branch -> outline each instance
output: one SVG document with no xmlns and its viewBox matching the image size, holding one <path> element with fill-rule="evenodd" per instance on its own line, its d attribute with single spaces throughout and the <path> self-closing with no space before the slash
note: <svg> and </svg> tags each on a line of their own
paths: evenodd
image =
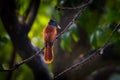
<svg viewBox="0 0 120 80">
<path fill-rule="evenodd" d="M 103 54 L 105 48 L 107 47 L 111 40 L 116 30 L 117 31 L 119 28 L 120 30 L 120 22 L 114 29 L 111 34 L 110 36 L 103 46 L 103 47 L 100 48 L 101 50 L 100 54 Z"/>
<path fill-rule="evenodd" d="M 8 69 L 0 70 L 2 72 L 8 71 L 12 71 L 16 69 L 22 65 L 23 64 L 30 61 L 31 60 L 35 57 L 39 55 L 39 54 L 43 52 L 44 48 L 44 47 L 39 51 L 35 53 L 35 54 L 28 58 L 24 60 L 23 60 L 17 64 L 15 64 L 12 68 Z"/>
<path fill-rule="evenodd" d="M 91 59 L 92 59 L 96 56 L 98 55 L 102 55 L 104 51 L 104 50 L 108 45 L 112 38 L 114 33 L 120 28 L 120 24 L 118 24 L 114 29 L 111 34 L 109 38 L 102 47 L 98 49 L 98 50 L 94 52 L 90 55 L 81 60 L 80 62 L 73 65 L 63 71 L 54 77 L 54 80 L 58 78 L 68 72 L 74 69 L 77 69 L 75 68 L 79 66 L 80 68 L 87 62 Z"/>
<path fill-rule="evenodd" d="M 23 23 L 23 27 L 25 30 L 27 34 L 30 30 L 35 19 L 39 8 L 40 2 L 40 0 L 31 0 L 30 5 L 29 3 L 29 8 L 26 10 L 25 19 L 29 16 L 29 17 L 25 25 L 25 28 Z"/>
<path fill-rule="evenodd" d="M 28 16 L 30 13 L 30 11 L 32 7 L 31 5 L 33 5 L 33 0 L 30 0 L 29 6 L 28 7 L 24 14 L 24 20 L 27 20 Z"/>
<path fill-rule="evenodd" d="M 63 34 L 68 31 L 68 28 L 73 24 L 83 11 L 92 1 L 93 0 L 89 0 L 87 3 L 82 5 L 81 7 L 77 8 L 57 8 L 60 9 L 79 9 L 79 11 L 75 14 L 77 15 L 74 15 L 73 19 L 72 19 L 61 33 L 57 35 L 56 39 L 57 39 Z"/>
<path fill-rule="evenodd" d="M 79 7 L 55 7 L 55 9 L 60 11 L 61 10 L 79 10 L 84 8 L 93 2 L 91 1 L 93 0 L 89 0 L 87 3 Z"/>
</svg>

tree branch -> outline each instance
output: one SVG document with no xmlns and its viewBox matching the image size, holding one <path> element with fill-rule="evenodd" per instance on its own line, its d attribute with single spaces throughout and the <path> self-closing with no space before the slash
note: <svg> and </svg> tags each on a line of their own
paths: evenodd
<svg viewBox="0 0 120 80">
<path fill-rule="evenodd" d="M 57 8 L 60 9 L 79 9 L 79 10 L 73 17 L 73 18 L 68 24 L 62 32 L 57 35 L 56 39 L 58 39 L 61 35 L 67 31 L 68 31 L 68 28 L 75 22 L 73 21 L 77 21 L 76 20 L 87 6 L 93 1 L 91 0 L 89 0 L 89 1 L 81 6 L 82 7 L 76 8 Z"/>
<path fill-rule="evenodd" d="M 109 44 L 113 36 L 113 35 L 115 32 L 116 31 L 119 29 L 120 29 L 120 22 L 114 29 L 111 34 L 110 36 L 103 46 L 100 48 L 101 50 L 100 54 L 103 54 L 104 50 Z"/>
<path fill-rule="evenodd" d="M 16 69 L 22 65 L 23 64 L 28 62 L 33 59 L 33 58 L 37 56 L 41 53 L 43 52 L 44 48 L 44 46 L 42 49 L 35 53 L 35 54 L 24 60 L 23 60 L 20 62 L 16 64 L 12 67 L 11 67 L 8 69 L 0 70 L 2 72 L 8 71 L 12 71 Z"/>
<path fill-rule="evenodd" d="M 40 5 L 40 0 L 31 0 L 30 4 L 29 4 L 29 8 L 27 9 L 25 17 L 26 16 L 26 18 L 28 17 L 28 19 L 24 28 L 24 24 L 23 24 L 23 28 L 25 29 L 26 33 L 28 33 L 30 30 L 32 26 L 33 23 L 36 17 L 39 8 L 39 5 Z M 31 5 L 31 4 L 33 4 Z M 28 16 L 29 16 L 29 17 Z"/>
<path fill-rule="evenodd" d="M 87 56 L 78 63 L 75 64 L 66 69 L 54 77 L 54 80 L 55 80 L 66 73 L 67 73 L 72 70 L 75 69 L 77 69 L 75 68 L 79 66 L 80 68 L 87 62 L 95 57 L 99 55 L 102 55 L 104 51 L 104 50 L 108 45 L 112 38 L 114 33 L 120 28 L 120 24 L 118 24 L 114 29 L 111 34 L 109 38 L 102 47 L 97 50 L 90 55 Z"/>
<path fill-rule="evenodd" d="M 80 10 L 84 8 L 93 2 L 91 1 L 93 0 L 88 0 L 88 2 L 87 2 L 81 6 L 79 7 L 60 7 L 56 6 L 55 9 L 60 11 L 63 10 Z"/>
<path fill-rule="evenodd" d="M 30 0 L 30 1 L 29 5 L 24 14 L 24 20 L 26 21 L 28 17 L 28 16 L 30 13 L 30 11 L 32 7 L 31 5 L 33 5 L 33 0 Z"/>
</svg>

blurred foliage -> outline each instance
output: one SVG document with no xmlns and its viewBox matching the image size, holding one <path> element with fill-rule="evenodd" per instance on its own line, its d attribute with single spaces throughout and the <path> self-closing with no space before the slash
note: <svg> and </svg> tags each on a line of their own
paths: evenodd
<svg viewBox="0 0 120 80">
<path fill-rule="evenodd" d="M 119 22 L 120 24 L 120 14 L 119 16 L 120 12 L 120 0 L 110 1 L 112 0 L 107 0 L 104 7 L 104 5 L 100 5 L 98 6 L 100 7 L 102 6 L 102 10 L 100 13 L 99 10 L 98 11 L 97 6 L 96 8 L 94 7 L 93 9 L 89 8 L 86 9 L 80 17 L 78 21 L 78 25 L 79 23 L 83 29 L 84 28 L 87 32 L 90 39 L 90 42 L 93 49 L 94 47 L 94 49 L 102 46 L 108 38 L 109 38 L 112 31 Z M 116 32 L 114 35 L 114 36 L 111 42 L 112 43 L 116 41 L 120 40 L 120 32 Z M 96 3 L 97 3 L 97 1 L 93 1 Z"/>
<path fill-rule="evenodd" d="M 62 35 L 61 45 L 60 43 L 62 49 L 65 50 L 69 51 L 70 53 L 72 51 L 71 44 L 72 46 L 72 41 L 77 42 L 78 42 L 79 38 L 78 33 L 77 26 L 78 25 L 75 24 L 71 25 L 69 30 L 67 30 L 69 31 Z"/>
<path fill-rule="evenodd" d="M 0 19 L 0 33 L 1 31 L 0 36 L 0 63 L 9 62 L 9 58 L 10 60 L 9 56 L 12 55 L 10 53 L 12 52 L 13 46 L 12 48 L 12 43 L 11 43 L 9 35 L 8 35 L 3 27 L 2 21 Z"/>
<path fill-rule="evenodd" d="M 95 50 L 96 47 L 97 48 L 101 47 L 108 39 L 110 37 L 113 30 L 117 24 L 112 25 L 114 24 L 105 24 L 102 26 L 98 26 L 96 30 L 95 30 L 93 34 L 92 32 L 92 35 L 90 37 L 90 42 Z M 117 32 L 114 34 L 113 35 L 111 43 L 118 42 L 116 41 L 120 40 L 120 35 L 119 37 L 120 33 L 118 32 Z"/>
<path fill-rule="evenodd" d="M 23 16 L 25 12 L 28 6 L 29 6 L 30 0 L 29 1 L 23 0 L 16 0 L 16 2 L 17 6 L 16 4 L 17 9 L 18 10 L 16 10 L 18 14 L 22 16 L 22 14 Z"/>
<path fill-rule="evenodd" d="M 120 74 L 114 74 L 108 79 L 111 80 L 120 80 Z"/>
<path fill-rule="evenodd" d="M 109 38 L 110 34 L 116 25 L 116 24 L 120 23 L 120 0 L 113 0 L 115 1 L 110 0 L 106 0 L 105 6 L 101 5 L 97 6 L 98 7 L 102 7 L 99 9 L 103 8 L 102 9 L 101 13 L 96 7 L 93 7 L 97 9 L 92 10 L 91 8 L 87 8 L 79 18 L 77 21 L 77 23 L 72 25 L 69 30 L 69 31 L 62 35 L 61 47 L 63 50 L 72 51 L 71 45 L 72 47 L 72 41 L 76 42 L 77 43 L 79 41 L 80 37 L 78 34 L 78 28 L 76 24 L 80 24 L 83 29 L 87 32 L 89 39 L 91 45 L 94 49 L 102 46 L 108 38 Z M 59 13 L 58 11 L 54 10 L 54 6 L 57 4 L 57 0 L 41 0 L 41 2 L 37 16 L 31 29 L 31 30 L 28 35 L 30 38 L 33 44 L 40 47 L 43 47 L 44 43 L 43 45 L 42 33 L 43 29 L 47 24 L 50 18 L 54 18 L 59 22 L 60 17 L 59 17 L 58 13 Z M 1 18 L 0 21 L 0 68 L 2 68 L 2 64 L 5 65 L 9 63 L 10 59 L 13 49 L 13 47 L 9 36 L 6 32 L 2 23 Z M 33 80 L 33 76 L 32 72 L 26 65 L 22 65 L 18 70 L 13 72 L 13 75 L 12 80 Z M 29 0 L 16 0 L 17 9 L 16 12 L 17 12 L 19 17 L 22 18 L 26 10 L 29 5 Z M 120 40 L 120 29 L 114 36 L 111 43 L 115 42 Z M 7 73 L 8 72 L 0 72 L 0 80 L 5 80 Z M 120 79 L 118 75 L 113 75 L 110 80 Z M 22 59 L 17 55 L 17 59 L 16 57 L 17 62 L 18 62 Z M 99 1 L 100 0 L 94 0 L 96 4 L 96 6 Z M 64 0 L 60 1 L 60 0 L 58 1 L 61 2 L 61 6 L 63 4 Z M 74 0 L 71 0 L 71 3 L 74 4 Z M 52 67 L 52 65 L 50 65 L 50 70 Z"/>
</svg>

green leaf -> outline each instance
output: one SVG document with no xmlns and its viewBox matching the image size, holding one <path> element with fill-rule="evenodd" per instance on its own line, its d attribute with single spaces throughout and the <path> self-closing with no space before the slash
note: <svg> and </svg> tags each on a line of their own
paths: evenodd
<svg viewBox="0 0 120 80">
<path fill-rule="evenodd" d="M 60 44 L 62 49 L 65 50 L 72 51 L 71 46 L 71 45 L 70 32 L 68 32 L 62 35 L 62 39 Z"/>
<path fill-rule="evenodd" d="M 97 28 L 96 33 L 97 45 L 97 47 L 101 47 L 103 45 L 107 39 L 105 33 L 101 28 Z"/>
<path fill-rule="evenodd" d="M 94 12 L 89 9 L 86 9 L 81 15 L 79 19 L 80 20 L 77 20 L 79 24 L 80 24 L 83 29 L 85 29 L 88 34 L 88 36 L 90 36 L 96 28 L 96 27 L 98 24 L 99 19 L 98 18 L 98 14 L 95 10 Z"/>
<path fill-rule="evenodd" d="M 90 37 L 90 42 L 92 45 L 92 46 L 94 49 L 97 48 L 97 44 L 96 35 L 94 32 Z"/>
<path fill-rule="evenodd" d="M 74 24 L 72 26 L 71 24 L 70 30 L 69 30 L 72 36 L 72 39 L 76 42 L 78 42 L 79 38 L 77 26 L 78 25 Z"/>
<path fill-rule="evenodd" d="M 95 32 L 90 36 L 90 43 L 92 44 L 93 48 L 97 48 L 102 46 L 105 42 L 107 39 L 105 33 L 101 28 L 97 28 Z"/>
</svg>

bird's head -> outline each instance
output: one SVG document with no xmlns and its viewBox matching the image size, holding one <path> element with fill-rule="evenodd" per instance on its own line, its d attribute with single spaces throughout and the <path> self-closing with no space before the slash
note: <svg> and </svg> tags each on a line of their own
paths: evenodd
<svg viewBox="0 0 120 80">
<path fill-rule="evenodd" d="M 57 29 L 61 29 L 61 28 L 54 20 L 50 20 L 48 24 L 53 26 L 54 27 L 59 28 Z"/>
</svg>

